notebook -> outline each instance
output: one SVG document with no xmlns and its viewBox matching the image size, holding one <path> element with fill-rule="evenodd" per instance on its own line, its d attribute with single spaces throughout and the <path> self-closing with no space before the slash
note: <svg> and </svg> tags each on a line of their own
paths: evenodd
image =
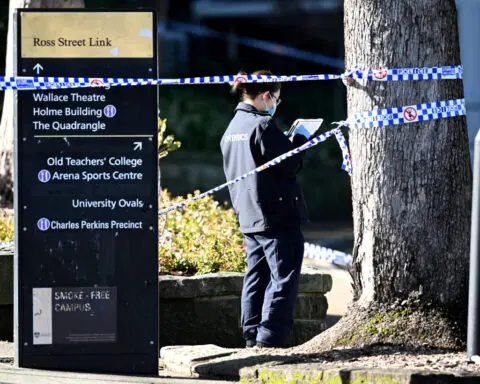
<svg viewBox="0 0 480 384">
<path fill-rule="evenodd" d="M 310 137 L 316 134 L 317 132 L 320 128 L 324 120 L 322 119 L 296 119 L 290 128 L 288 132 L 287 136 L 291 136 L 296 127 L 303 125 L 307 130 L 310 134 Z"/>
</svg>

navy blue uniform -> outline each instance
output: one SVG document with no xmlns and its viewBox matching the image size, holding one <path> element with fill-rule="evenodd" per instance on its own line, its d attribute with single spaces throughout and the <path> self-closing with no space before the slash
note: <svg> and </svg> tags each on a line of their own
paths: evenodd
<svg viewBox="0 0 480 384">
<path fill-rule="evenodd" d="M 278 347 L 284 342 L 292 327 L 294 306 L 297 294 L 304 247 L 303 237 L 300 227 L 307 219 L 305 202 L 300 188 L 296 180 L 296 174 L 301 170 L 304 151 L 272 167 L 229 186 L 230 197 L 244 235 L 247 253 L 247 265 L 242 294 L 242 325 L 244 338 Z M 234 116 L 221 140 L 221 146 L 224 162 L 224 170 L 227 180 L 233 179 L 305 143 L 307 139 L 301 135 L 295 135 L 292 142 L 280 131 L 268 113 L 256 110 L 252 105 L 241 102 L 236 108 Z"/>
</svg>

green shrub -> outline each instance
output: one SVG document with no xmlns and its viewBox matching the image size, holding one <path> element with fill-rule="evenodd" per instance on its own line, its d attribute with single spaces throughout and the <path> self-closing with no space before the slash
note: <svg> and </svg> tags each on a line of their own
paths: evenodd
<svg viewBox="0 0 480 384">
<path fill-rule="evenodd" d="M 210 196 L 208 196 L 188 204 L 185 208 L 173 211 L 165 215 L 159 217 L 159 228 L 160 232 L 159 247 L 159 266 L 160 272 L 177 272 L 187 274 L 203 274 L 223 271 L 238 272 L 244 272 L 246 265 L 243 237 L 239 229 L 237 219 L 233 209 L 228 209 L 217 202 Z M 160 195 L 160 207 L 164 208 L 184 200 L 182 197 L 172 197 L 168 191 L 163 190 Z M 195 190 L 194 195 L 189 194 L 187 198 L 198 196 L 199 192 Z"/>
<path fill-rule="evenodd" d="M 174 135 L 170 134 L 169 135 L 165 135 L 167 124 L 167 119 L 161 119 L 159 116 L 158 121 L 158 158 L 160 159 L 166 157 L 170 153 L 180 148 L 181 146 L 181 142 L 176 140 L 175 139 Z"/>
<path fill-rule="evenodd" d="M 0 213 L 0 241 L 4 242 L 8 242 L 13 241 L 14 231 L 14 222 L 13 215 L 8 213 L 4 211 L 3 211 L 1 212 Z"/>
</svg>

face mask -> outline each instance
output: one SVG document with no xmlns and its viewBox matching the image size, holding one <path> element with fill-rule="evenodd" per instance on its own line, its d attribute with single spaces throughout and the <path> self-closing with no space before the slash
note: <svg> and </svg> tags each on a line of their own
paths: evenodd
<svg viewBox="0 0 480 384">
<path fill-rule="evenodd" d="M 274 106 L 270 107 L 269 108 L 265 102 L 266 112 L 268 113 L 272 116 L 274 115 L 276 111 L 277 103 L 272 99 L 271 95 L 269 95 L 272 100 Z"/>
<path fill-rule="evenodd" d="M 276 110 L 276 104 L 272 104 L 274 105 L 271 107 L 266 106 L 266 112 L 270 114 L 272 117 L 275 114 Z"/>
</svg>

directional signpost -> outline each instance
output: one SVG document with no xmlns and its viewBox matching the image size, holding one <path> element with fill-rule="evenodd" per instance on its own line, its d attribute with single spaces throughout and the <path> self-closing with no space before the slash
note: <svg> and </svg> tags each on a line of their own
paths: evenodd
<svg viewBox="0 0 480 384">
<path fill-rule="evenodd" d="M 99 79 L 97 87 L 17 92 L 15 203 L 16 233 L 15 316 L 16 363 L 22 367 L 118 372 L 158 373 L 158 290 L 157 93 L 155 87 L 103 87 Z M 17 76 L 114 77 L 156 77 L 155 14 L 151 11 L 133 11 L 43 10 L 21 9 L 17 11 Z"/>
</svg>

